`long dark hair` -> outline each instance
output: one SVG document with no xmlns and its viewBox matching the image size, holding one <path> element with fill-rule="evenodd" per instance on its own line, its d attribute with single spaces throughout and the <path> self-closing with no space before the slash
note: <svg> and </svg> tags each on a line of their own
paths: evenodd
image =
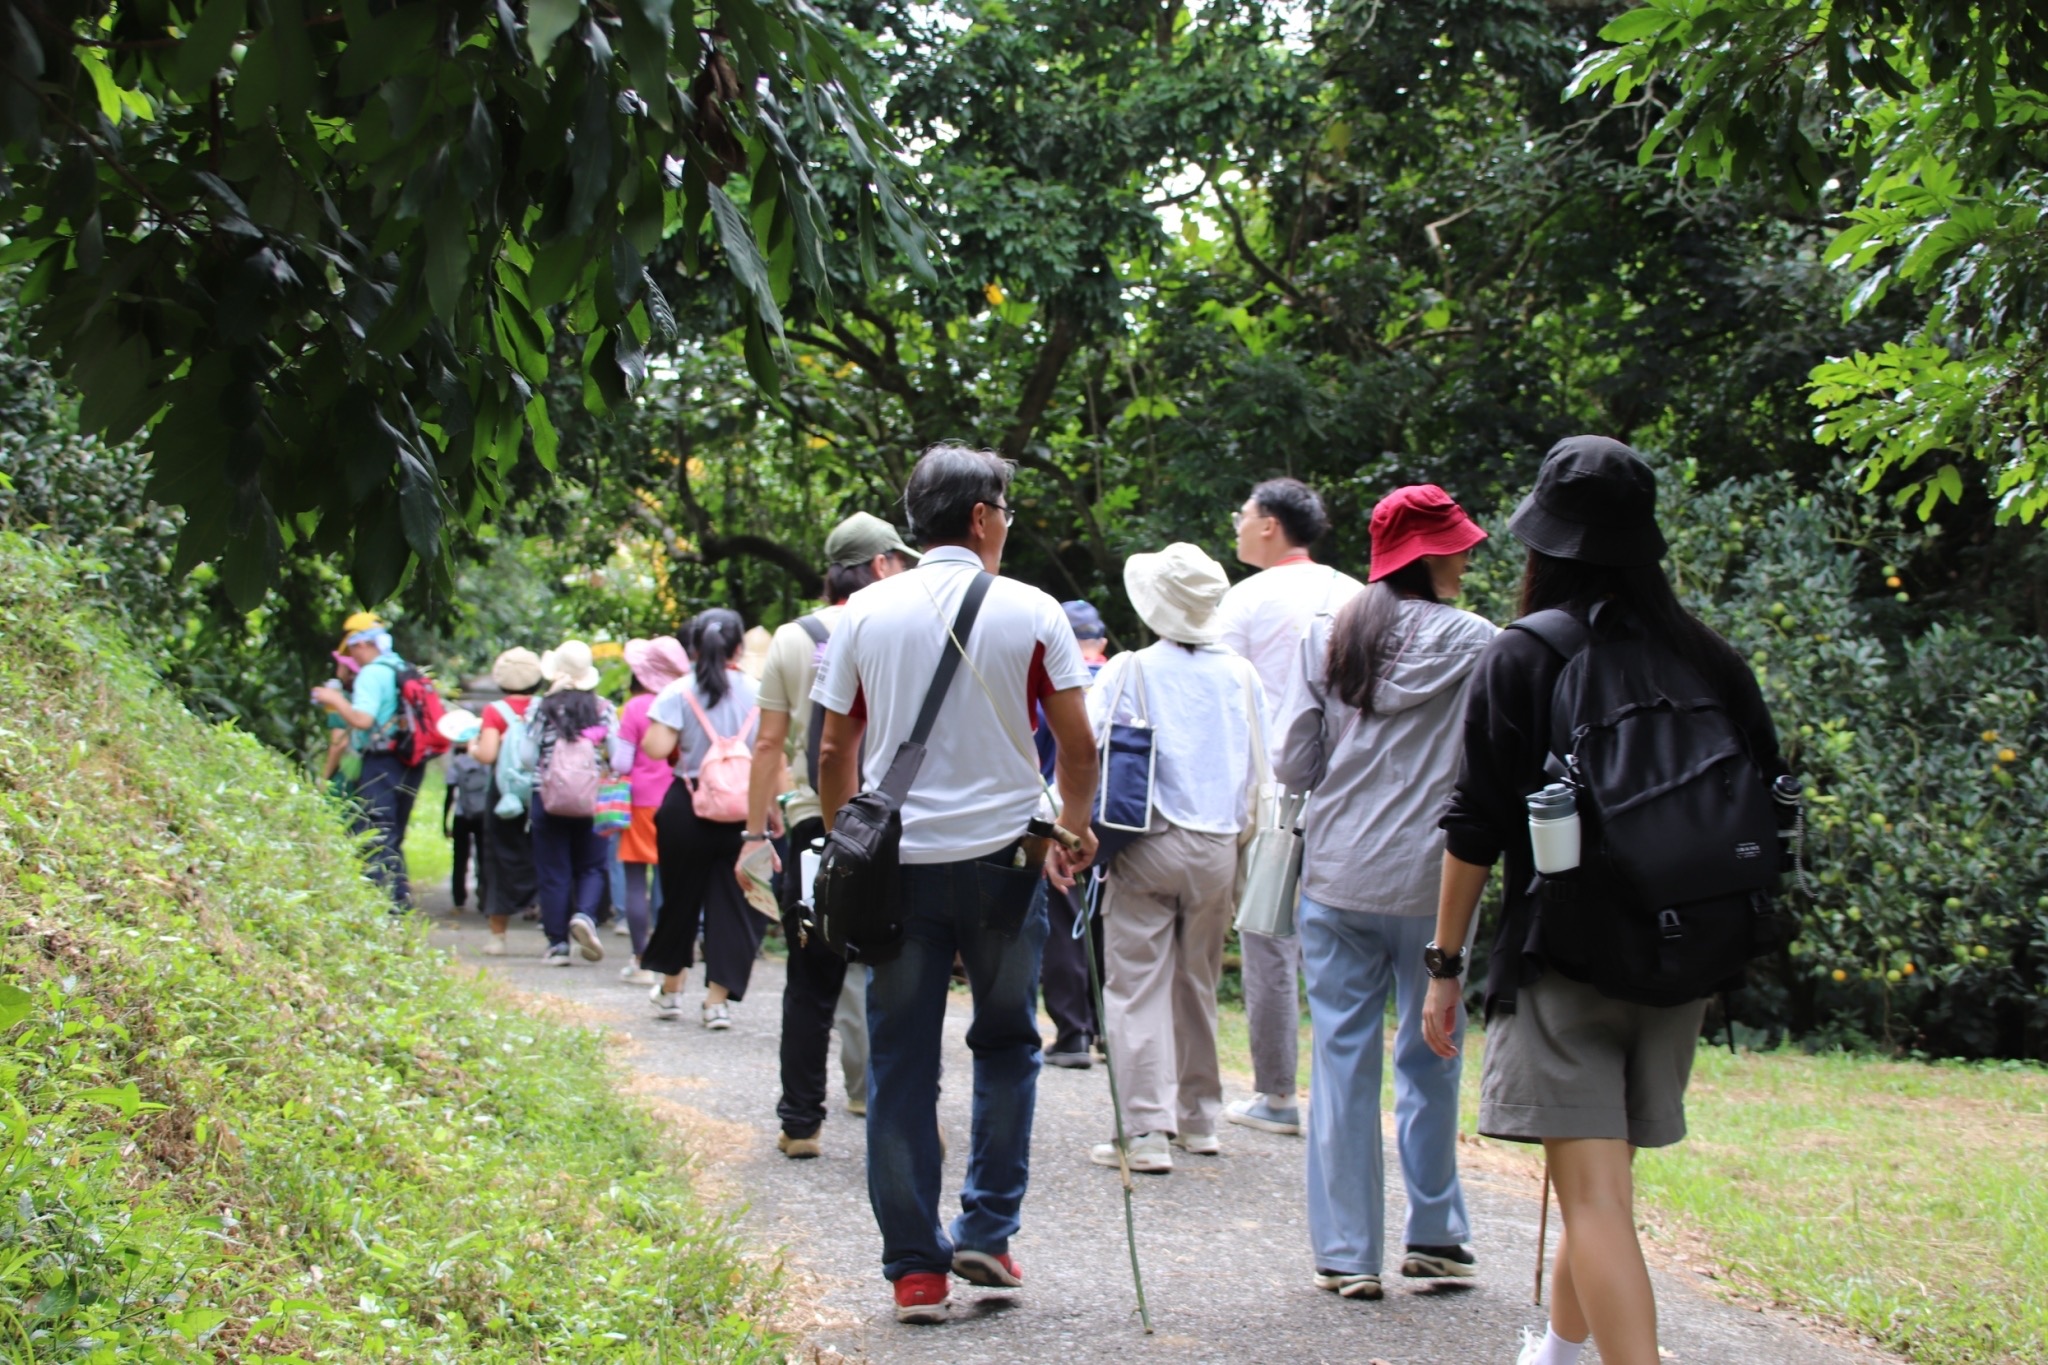
<svg viewBox="0 0 2048 1365">
<path fill-rule="evenodd" d="M 699 694 L 708 705 L 717 706 L 731 688 L 726 669 L 743 647 L 744 621 L 737 612 L 727 608 L 712 608 L 699 615 L 692 624 L 691 638 L 684 642 L 692 655 L 694 681 Z"/>
<path fill-rule="evenodd" d="M 1659 563 L 1623 567 L 1605 566 L 1553 556 L 1531 549 L 1528 553 L 1519 602 L 1520 615 L 1553 608 L 1586 610 L 1603 601 L 1612 601 L 1623 607 L 1644 629 L 1692 665 L 1710 684 L 1723 685 L 1733 671 L 1746 670 L 1747 666 L 1726 641 L 1683 607 Z"/>
<path fill-rule="evenodd" d="M 1329 687 L 1341 700 L 1365 714 L 1372 714 L 1375 687 L 1387 662 L 1403 600 L 1416 599 L 1435 604 L 1438 600 L 1427 564 L 1419 558 L 1399 568 L 1352 597 L 1337 611 L 1329 634 L 1326 655 L 1326 670 Z"/>
<path fill-rule="evenodd" d="M 541 699 L 540 708 L 545 725 L 558 737 L 569 737 L 599 723 L 601 719 L 597 696 L 593 692 L 576 689 L 567 689 Z"/>
</svg>

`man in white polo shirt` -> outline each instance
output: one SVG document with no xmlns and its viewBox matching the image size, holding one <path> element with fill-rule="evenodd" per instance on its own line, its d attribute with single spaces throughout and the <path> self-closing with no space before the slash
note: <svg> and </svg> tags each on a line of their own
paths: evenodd
<svg viewBox="0 0 2048 1365">
<path fill-rule="evenodd" d="M 1267 733 L 1301 666 L 1300 640 L 1314 617 L 1335 611 L 1364 587 L 1356 580 L 1310 558 L 1308 548 L 1327 532 L 1330 522 L 1319 495 L 1298 479 L 1281 478 L 1258 483 L 1234 518 L 1238 559 L 1260 571 L 1230 587 L 1217 613 L 1222 644 L 1250 660 L 1259 676 L 1267 702 Z M 1269 1132 L 1297 1135 L 1302 1131 L 1297 1092 L 1300 1009 L 1298 988 L 1299 938 L 1246 934 L 1241 941 L 1243 988 L 1257 1095 L 1231 1104 L 1225 1114 L 1230 1121 Z"/>
<path fill-rule="evenodd" d="M 995 576 L 965 641 L 966 663 L 952 678 L 901 813 L 901 951 L 874 965 L 868 989 L 869 1056 L 868 1180 L 900 1321 L 927 1323 L 945 1318 L 950 1272 L 984 1287 L 1018 1290 L 1022 1275 L 1007 1247 L 1021 1220 L 1040 1055 L 1035 996 L 1047 923 L 1043 882 L 1029 870 L 1023 838 L 1044 792 L 1031 735 L 1039 705 L 1057 741 L 1060 821 L 1082 841 L 1078 854 L 1048 854 L 1045 872 L 1065 885 L 1094 855 L 1090 823 L 1097 754 L 1083 699 L 1090 674 L 1059 603 L 1036 588 Z M 1007 491 L 1014 465 L 991 452 L 939 445 L 921 455 L 904 494 L 912 535 L 926 547 L 920 567 L 861 589 L 849 599 L 812 697 L 824 706 L 819 793 L 827 826 L 861 783 L 857 757 L 866 734 L 866 784 L 875 788 L 913 728 L 963 598 L 981 572 L 997 573 L 1010 519 Z M 960 1215 L 940 1230 L 941 1154 L 936 1115 L 941 1043 L 951 968 L 956 950 L 966 969 L 975 1008 L 966 1039 L 974 1058 L 972 1134 Z"/>
</svg>

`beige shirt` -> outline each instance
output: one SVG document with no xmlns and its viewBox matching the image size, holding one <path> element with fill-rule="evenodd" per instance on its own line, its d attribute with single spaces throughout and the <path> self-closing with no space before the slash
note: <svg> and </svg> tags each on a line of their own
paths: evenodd
<svg viewBox="0 0 2048 1365">
<path fill-rule="evenodd" d="M 791 795 L 784 808 L 784 818 L 788 826 L 821 815 L 821 805 L 808 780 L 807 757 L 808 730 L 812 709 L 810 697 L 816 674 L 814 663 L 817 648 L 809 634 L 794 620 L 776 630 L 768 647 L 760 681 L 758 703 L 763 711 L 788 714 L 790 722 L 784 750 L 792 780 Z M 836 628 L 844 606 L 827 606 L 812 613 L 830 631 Z"/>
</svg>

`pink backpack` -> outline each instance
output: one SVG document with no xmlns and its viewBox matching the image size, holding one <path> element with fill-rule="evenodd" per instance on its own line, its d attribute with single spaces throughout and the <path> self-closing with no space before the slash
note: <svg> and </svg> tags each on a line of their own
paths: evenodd
<svg viewBox="0 0 2048 1365">
<path fill-rule="evenodd" d="M 549 815 L 561 818 L 592 818 L 597 812 L 599 786 L 603 776 L 596 746 L 580 733 L 572 736 L 557 736 L 547 768 L 540 778 L 537 793 L 541 806 Z"/>
<path fill-rule="evenodd" d="M 747 818 L 753 746 L 744 738 L 758 719 L 759 707 L 752 708 L 735 736 L 720 736 L 694 694 L 694 688 L 684 688 L 683 693 L 711 744 L 699 767 L 692 797 L 693 810 L 702 821 L 744 824 Z"/>
</svg>

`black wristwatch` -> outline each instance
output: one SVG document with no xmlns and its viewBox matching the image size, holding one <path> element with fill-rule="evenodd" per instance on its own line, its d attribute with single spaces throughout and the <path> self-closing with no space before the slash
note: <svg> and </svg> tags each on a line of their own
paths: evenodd
<svg viewBox="0 0 2048 1365">
<path fill-rule="evenodd" d="M 1429 977 L 1440 980 L 1457 978 L 1463 973 L 1465 962 L 1465 951 L 1461 949 L 1453 953 L 1447 953 L 1432 941 L 1425 948 L 1423 954 L 1425 969 Z"/>
</svg>

